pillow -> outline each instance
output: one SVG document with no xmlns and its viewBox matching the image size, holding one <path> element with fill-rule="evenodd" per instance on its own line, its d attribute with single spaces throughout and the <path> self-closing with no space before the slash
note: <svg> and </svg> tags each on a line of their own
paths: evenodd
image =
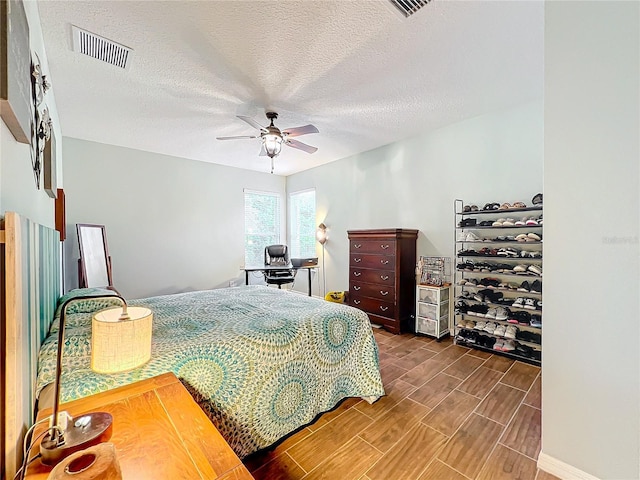
<svg viewBox="0 0 640 480">
<path fill-rule="evenodd" d="M 79 298 L 75 301 L 71 301 L 66 308 L 67 315 L 75 313 L 93 313 L 111 307 L 117 307 L 122 306 L 122 301 L 118 298 L 109 299 L 107 298 L 93 299 Z M 118 293 L 110 289 L 98 287 L 92 288 L 80 288 L 72 290 L 66 294 L 59 298 L 55 316 L 57 319 L 61 314 L 62 306 L 67 300 L 88 295 L 118 296 Z"/>
</svg>

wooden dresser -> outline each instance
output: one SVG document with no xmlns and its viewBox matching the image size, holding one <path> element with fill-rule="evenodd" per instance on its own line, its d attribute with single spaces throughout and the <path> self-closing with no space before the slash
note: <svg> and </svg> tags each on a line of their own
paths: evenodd
<svg viewBox="0 0 640 480">
<path fill-rule="evenodd" d="M 161 479 L 210 480 L 252 480 L 252 476 L 178 379 L 171 372 L 162 375 L 61 405 L 61 410 L 67 410 L 73 417 L 89 411 L 103 411 L 113 414 L 113 433 L 110 441 L 114 445 L 124 480 L 156 480 Z M 52 467 L 47 467 L 37 460 L 27 468 L 26 480 L 46 480 Z M 51 413 L 51 408 L 39 413 L 38 420 Z M 37 453 L 39 442 L 31 452 L 31 457 Z M 36 435 L 43 430 L 44 424 L 36 429 Z"/>
<path fill-rule="evenodd" d="M 393 333 L 412 330 L 411 317 L 414 311 L 415 295 L 415 282 L 416 248 L 418 230 L 408 229 L 378 229 L 374 230 L 352 230 L 347 232 L 350 244 L 349 275 L 349 287 L 348 304 L 367 312 L 372 323 L 378 324 Z"/>
</svg>

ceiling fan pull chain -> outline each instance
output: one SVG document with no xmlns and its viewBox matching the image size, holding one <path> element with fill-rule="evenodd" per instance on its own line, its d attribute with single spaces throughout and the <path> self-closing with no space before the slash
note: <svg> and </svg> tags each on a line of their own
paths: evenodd
<svg viewBox="0 0 640 480">
<path fill-rule="evenodd" d="M 271 158 L 271 174 L 273 174 L 274 170 L 274 160 L 272 156 Z"/>
</svg>

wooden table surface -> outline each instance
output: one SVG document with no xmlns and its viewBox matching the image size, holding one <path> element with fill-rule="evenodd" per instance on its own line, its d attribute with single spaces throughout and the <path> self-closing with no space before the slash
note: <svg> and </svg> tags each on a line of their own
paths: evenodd
<svg viewBox="0 0 640 480">
<path fill-rule="evenodd" d="M 103 411 L 113 415 L 113 433 L 110 442 L 114 444 L 124 480 L 199 479 L 249 480 L 253 478 L 249 472 L 174 374 L 168 373 L 156 377 L 61 405 L 60 410 L 68 411 L 73 417 L 92 411 Z M 37 460 L 28 467 L 26 480 L 46 480 L 51 469 Z M 51 413 L 51 409 L 46 409 L 38 414 L 38 420 Z M 44 428 L 44 423 L 36 429 L 35 438 Z M 38 450 L 39 444 L 30 452 L 32 457 Z"/>
</svg>

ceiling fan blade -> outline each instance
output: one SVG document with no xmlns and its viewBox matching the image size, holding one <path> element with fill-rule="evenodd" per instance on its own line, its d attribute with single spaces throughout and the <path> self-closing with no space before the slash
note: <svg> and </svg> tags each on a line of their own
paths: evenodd
<svg viewBox="0 0 640 480">
<path fill-rule="evenodd" d="M 291 128 L 284 130 L 282 133 L 290 137 L 294 137 L 312 133 L 319 133 L 319 130 L 313 125 L 309 124 L 309 125 Z"/>
<path fill-rule="evenodd" d="M 217 140 L 224 140 L 243 139 L 252 139 L 259 138 L 256 136 L 228 136 L 224 137 L 216 137 Z"/>
<path fill-rule="evenodd" d="M 261 149 L 259 155 L 260 156 L 267 156 L 267 153 L 265 148 L 264 143 L 261 143 Z"/>
<path fill-rule="evenodd" d="M 308 153 L 313 153 L 315 152 L 319 149 L 296 140 L 290 140 L 288 139 L 284 142 L 289 146 L 298 149 L 302 150 Z"/>
<path fill-rule="evenodd" d="M 237 117 L 241 119 L 250 125 L 259 130 L 267 133 L 267 129 L 256 122 L 253 118 L 246 116 L 241 115 L 237 115 Z"/>
</svg>

